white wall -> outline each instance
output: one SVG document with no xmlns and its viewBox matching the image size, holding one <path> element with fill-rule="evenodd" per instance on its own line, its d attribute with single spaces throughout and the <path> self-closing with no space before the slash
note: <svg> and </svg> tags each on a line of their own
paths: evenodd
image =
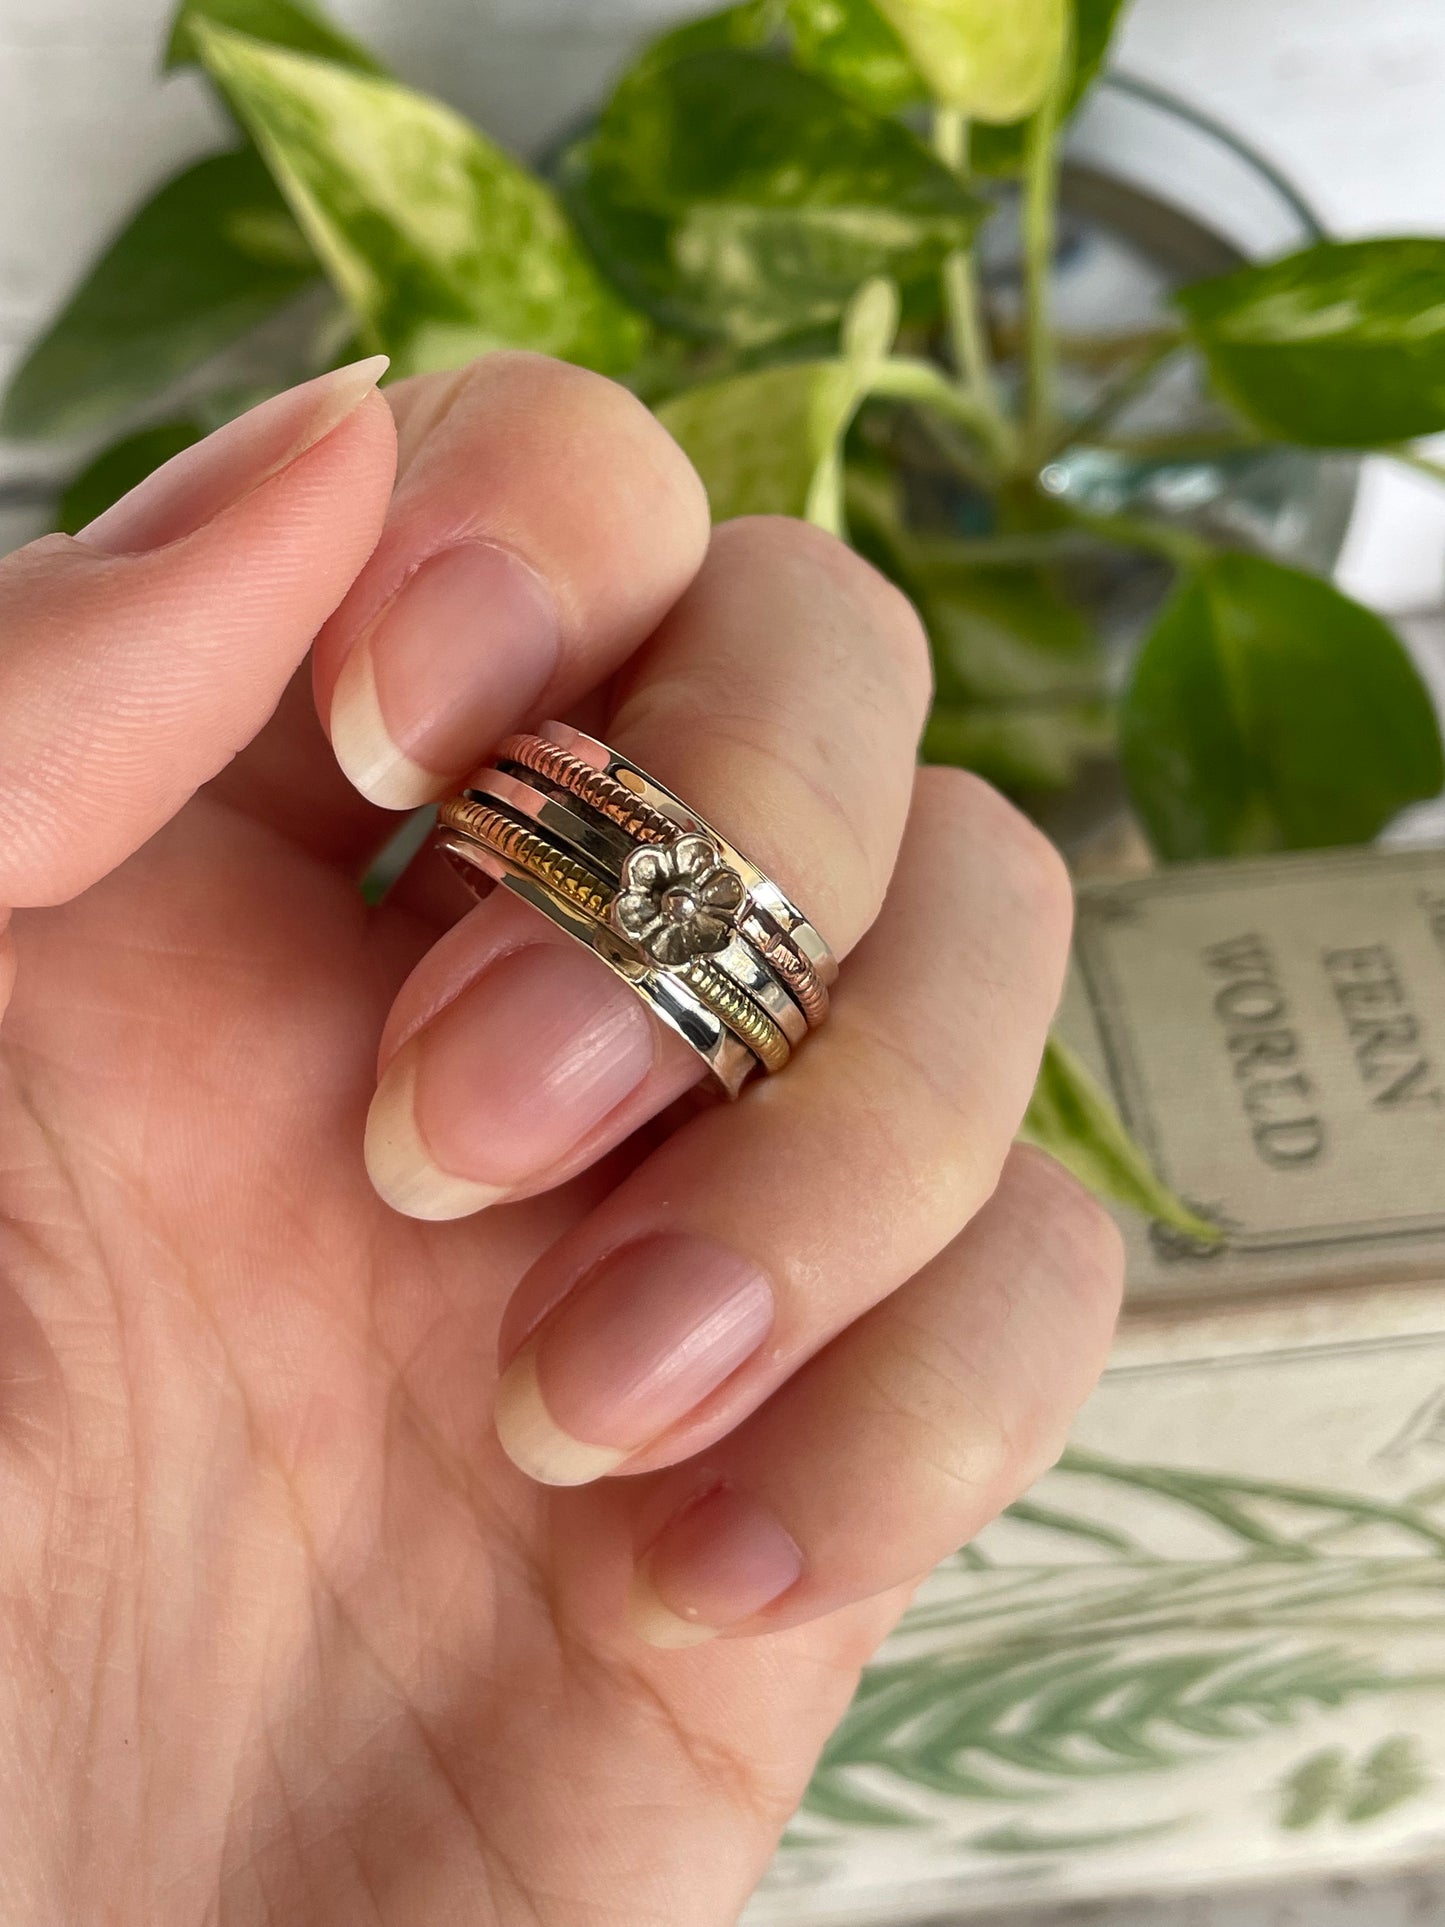
<svg viewBox="0 0 1445 1927">
<path fill-rule="evenodd" d="M 1349 236 L 1390 231 L 1445 233 L 1445 0 L 1139 0 L 1126 24 L 1120 55 L 1123 63 L 1189 93 L 1249 136 L 1300 182 L 1334 230 Z"/>
<path fill-rule="evenodd" d="M 1445 230 L 1445 0 L 1135 0 L 1119 50 L 1123 63 L 1200 101 L 1284 165 L 1334 227 L 1346 234 Z M 0 377 L 89 257 L 146 189 L 183 160 L 219 142 L 222 126 L 199 81 L 189 73 L 160 78 L 157 56 L 173 0 L 0 0 Z M 541 139 L 585 105 L 638 30 L 707 5 L 709 0 L 331 0 L 334 15 L 378 47 L 405 76 L 452 97 L 500 137 L 522 148 Z M 1387 476 L 1376 480 L 1345 569 L 1349 585 L 1391 609 L 1418 607 L 1445 597 L 1445 538 L 1436 495 Z M 0 451 L 0 477 L 16 472 Z"/>
</svg>

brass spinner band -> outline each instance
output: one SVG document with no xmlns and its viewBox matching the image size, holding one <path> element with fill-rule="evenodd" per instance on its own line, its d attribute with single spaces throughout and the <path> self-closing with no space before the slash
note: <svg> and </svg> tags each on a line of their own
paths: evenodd
<svg viewBox="0 0 1445 1927">
<path fill-rule="evenodd" d="M 605 923 L 617 890 L 549 840 L 502 809 L 463 795 L 440 806 L 438 827 L 473 838 L 562 895 L 600 923 Z M 782 1069 L 792 1055 L 790 1041 L 774 1019 L 723 971 L 701 957 L 684 964 L 676 973 L 695 993 L 754 1053 L 767 1071 Z"/>
<path fill-rule="evenodd" d="M 543 737 L 518 733 L 503 740 L 497 752 L 498 762 L 515 764 L 572 793 L 641 841 L 664 844 L 677 834 L 677 821 L 630 791 L 622 783 Z M 829 991 L 811 961 L 753 907 L 738 927 L 785 979 L 812 1027 L 820 1025 L 828 1015 Z"/>
<path fill-rule="evenodd" d="M 781 1070 L 808 1029 L 824 1021 L 836 963 L 820 936 L 776 885 L 670 792 L 600 742 L 562 724 L 545 724 L 542 735 L 509 737 L 473 788 L 440 806 L 438 844 L 464 878 L 475 886 L 480 873 L 516 891 L 594 951 L 703 1057 L 726 1091 L 735 1096 L 751 1070 Z"/>
</svg>

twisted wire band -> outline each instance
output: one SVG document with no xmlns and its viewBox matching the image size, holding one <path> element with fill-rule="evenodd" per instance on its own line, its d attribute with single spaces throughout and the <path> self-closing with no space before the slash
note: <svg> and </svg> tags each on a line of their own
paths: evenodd
<svg viewBox="0 0 1445 1927">
<path fill-rule="evenodd" d="M 550 840 L 504 813 L 468 799 L 454 798 L 438 807 L 438 825 L 484 843 L 508 861 L 529 872 L 598 919 L 604 921 L 615 893 L 582 864 L 557 848 Z"/>
<path fill-rule="evenodd" d="M 496 753 L 496 761 L 513 762 L 569 791 L 637 838 L 648 843 L 666 842 L 678 833 L 676 821 L 634 795 L 613 778 L 543 738 L 530 734 L 515 734 L 504 739 Z"/>
<path fill-rule="evenodd" d="M 467 798 L 453 798 L 439 807 L 438 826 L 482 843 L 509 862 L 538 879 L 604 924 L 615 892 L 584 865 L 558 849 L 549 839 L 502 812 Z M 724 972 L 702 958 L 673 973 L 690 987 L 701 1001 L 753 1050 L 767 1071 L 776 1072 L 790 1060 L 792 1046 L 774 1019 Z"/>
<path fill-rule="evenodd" d="M 765 1011 L 723 971 L 707 960 L 694 960 L 677 973 L 709 1008 L 749 1045 L 770 1074 L 779 1070 L 791 1059 L 792 1047 L 783 1031 L 769 1014 Z"/>
<path fill-rule="evenodd" d="M 677 836 L 679 826 L 674 819 L 631 793 L 624 785 L 560 747 L 536 735 L 519 733 L 505 738 L 497 750 L 498 762 L 511 762 L 563 788 L 643 842 L 664 843 Z M 783 978 L 811 1027 L 821 1026 L 829 1011 L 829 992 L 809 959 L 752 907 L 739 922 L 739 931 Z"/>
</svg>

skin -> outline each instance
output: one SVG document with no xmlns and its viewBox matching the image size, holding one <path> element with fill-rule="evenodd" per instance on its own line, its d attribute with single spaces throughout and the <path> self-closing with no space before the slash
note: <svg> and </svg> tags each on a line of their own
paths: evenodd
<svg viewBox="0 0 1445 1927">
<path fill-rule="evenodd" d="M 497 356 L 464 373 L 369 394 L 364 374 L 240 430 L 76 541 L 50 537 L 0 564 L 0 1005 L 0 1721 L 0 1918 L 18 1923 L 397 1923 L 399 1927 L 723 1927 L 745 1904 L 865 1663 L 924 1574 L 1048 1465 L 1103 1359 L 1120 1283 L 1109 1220 L 1047 1159 L 1009 1149 L 1062 977 L 1069 895 L 1058 861 L 1009 807 L 967 776 L 912 768 L 927 691 L 926 651 L 907 605 L 837 543 L 794 524 L 740 524 L 710 535 L 697 479 L 651 418 L 618 388 L 531 357 Z M 567 715 L 627 746 L 768 866 L 849 958 L 829 1029 L 736 1106 L 695 1103 L 696 1063 L 677 1041 L 648 1031 L 637 1081 L 579 1132 L 568 1091 L 521 1074 L 496 1002 L 567 942 L 505 895 L 474 906 L 429 856 L 373 911 L 355 881 L 396 822 L 344 779 L 323 733 L 347 659 L 399 582 L 458 534 L 515 553 L 543 584 L 560 638 L 541 687 L 524 688 L 500 636 L 448 737 L 457 767 L 402 766 L 440 795 L 528 716 Z M 509 1460 L 492 1425 L 499 1371 L 570 1316 L 568 1286 L 597 1252 L 662 1234 L 738 1252 L 768 1280 L 777 1311 L 766 1341 L 687 1408 L 644 1411 L 615 1476 L 550 1490 Z M 715 1531 L 688 1533 L 701 1499 L 780 1521 L 800 1556 L 796 1581 L 689 1650 L 652 1646 L 638 1598 L 716 1612 Z M 379 1197 L 362 1154 L 369 1107 L 377 1183 L 395 1188 L 397 1063 L 431 1092 L 429 1152 L 496 1201 L 453 1217 L 407 1215 Z M 604 1358 L 639 1272 L 541 1377 L 586 1406 L 588 1359 Z M 496 1075 L 445 1081 L 470 1050 Z"/>
</svg>

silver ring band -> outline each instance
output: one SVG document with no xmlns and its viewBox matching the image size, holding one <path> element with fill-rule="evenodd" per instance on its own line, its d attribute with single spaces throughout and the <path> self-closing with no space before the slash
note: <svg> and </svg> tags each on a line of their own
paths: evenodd
<svg viewBox="0 0 1445 1927">
<path fill-rule="evenodd" d="M 702 1057 L 723 1089 L 734 1097 L 755 1068 L 777 1072 L 828 1011 L 828 988 L 837 978 L 837 963 L 821 935 L 777 885 L 680 798 L 600 740 L 560 723 L 546 723 L 538 735 L 509 737 L 469 789 L 440 806 L 438 845 L 466 880 L 474 885 L 484 876 L 519 894 L 596 954 Z"/>
<path fill-rule="evenodd" d="M 478 775 L 465 793 L 469 798 L 500 803 L 505 809 L 537 826 L 615 885 L 632 846 L 624 834 L 610 825 L 601 826 L 558 798 L 549 796 L 507 773 L 489 768 Z M 767 1010 L 794 1046 L 804 1040 L 810 1027 L 807 1015 L 791 993 L 786 982 L 744 935 L 736 931 L 725 948 L 715 954 L 712 961 Z"/>
</svg>

